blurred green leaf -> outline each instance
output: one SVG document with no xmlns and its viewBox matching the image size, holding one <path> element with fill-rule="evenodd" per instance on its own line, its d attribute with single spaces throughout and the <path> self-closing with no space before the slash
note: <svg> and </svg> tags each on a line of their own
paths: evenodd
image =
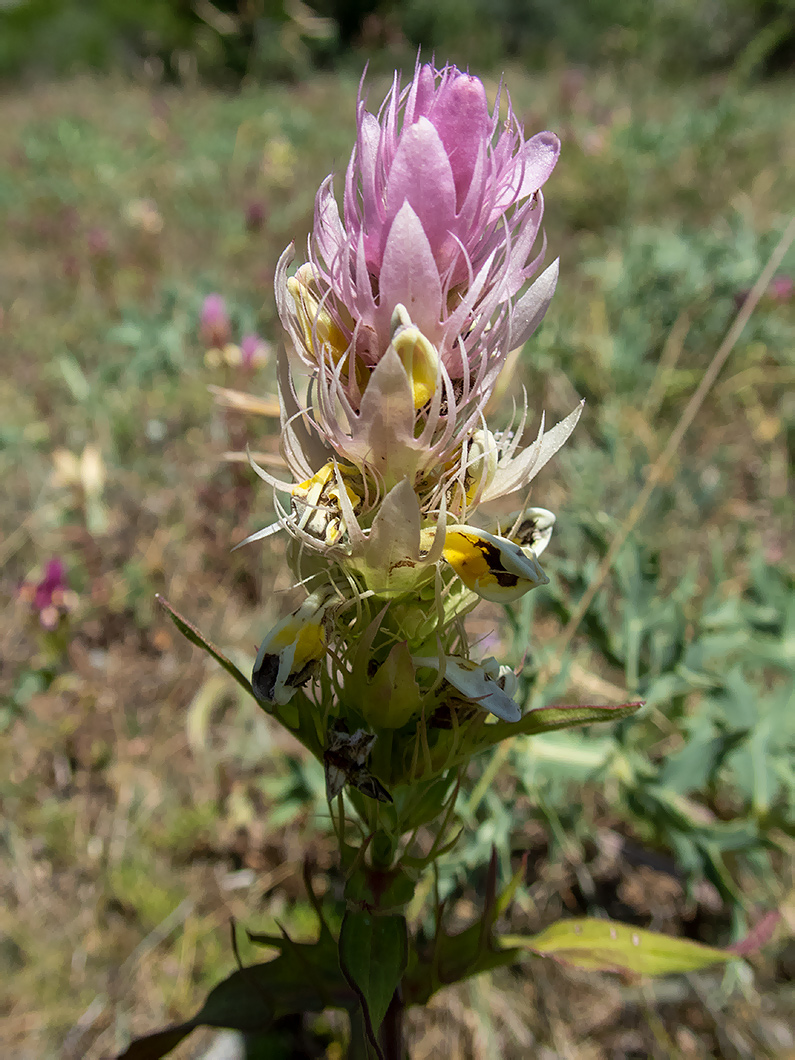
<svg viewBox="0 0 795 1060">
<path fill-rule="evenodd" d="M 320 1012 L 326 1007 L 351 1008 L 354 1001 L 352 993 L 340 974 L 335 945 L 330 937 L 323 936 L 316 944 L 295 944 L 285 937 L 269 939 L 268 943 L 281 947 L 281 955 L 272 961 L 239 969 L 212 990 L 202 1008 L 191 1020 L 133 1041 L 118 1060 L 161 1060 L 199 1025 L 251 1032 L 267 1030 L 279 1017 L 293 1013 Z"/>
<path fill-rule="evenodd" d="M 559 921 L 534 937 L 505 936 L 500 939 L 503 945 L 527 950 L 542 956 L 548 956 L 568 965 L 589 971 L 604 971 L 653 976 L 697 971 L 712 964 L 733 959 L 734 954 L 689 940 L 671 937 L 611 921 L 583 918 Z"/>
<path fill-rule="evenodd" d="M 724 758 L 744 737 L 744 733 L 716 736 L 705 718 L 705 723 L 685 744 L 682 749 L 666 758 L 658 779 L 659 785 L 681 794 L 685 794 L 703 789 L 714 776 Z"/>
</svg>

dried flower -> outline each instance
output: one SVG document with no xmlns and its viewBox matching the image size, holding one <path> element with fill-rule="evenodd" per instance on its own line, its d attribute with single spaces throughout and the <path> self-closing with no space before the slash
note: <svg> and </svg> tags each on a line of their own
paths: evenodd
<svg viewBox="0 0 795 1060">
<path fill-rule="evenodd" d="M 360 729 L 351 735 L 342 730 L 336 729 L 331 731 L 328 745 L 324 753 L 324 763 L 327 797 L 330 802 L 341 792 L 345 784 L 350 784 L 378 801 L 385 802 L 392 802 L 392 797 L 379 781 L 366 767 L 366 763 L 376 741 L 376 736 Z"/>
</svg>

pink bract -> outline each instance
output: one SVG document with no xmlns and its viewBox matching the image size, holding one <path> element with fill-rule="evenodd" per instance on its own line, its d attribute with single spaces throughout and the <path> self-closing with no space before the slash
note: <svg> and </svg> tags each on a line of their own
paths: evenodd
<svg viewBox="0 0 795 1060">
<path fill-rule="evenodd" d="M 521 297 L 516 297 L 538 267 L 543 254 L 532 253 L 544 211 L 540 189 L 556 165 L 560 144 L 554 133 L 541 132 L 527 140 L 508 100 L 506 119 L 501 122 L 499 98 L 491 113 L 482 81 L 451 66 L 418 65 L 412 82 L 402 90 L 398 74 L 377 116 L 367 111 L 363 99 L 359 100 L 357 140 L 346 173 L 342 215 L 334 196 L 331 176 L 324 181 L 316 197 L 314 230 L 309 245 L 309 257 L 322 305 L 361 364 L 375 366 L 391 343 L 394 309 L 402 303 L 414 325 L 434 344 L 449 375 L 485 385 L 495 375 L 509 350 L 522 344 L 540 322 L 554 290 L 557 269 L 549 270 Z M 281 315 L 301 356 L 318 366 L 328 357 L 317 342 L 307 351 L 285 287 L 289 253 L 280 262 L 277 286 Z"/>
</svg>

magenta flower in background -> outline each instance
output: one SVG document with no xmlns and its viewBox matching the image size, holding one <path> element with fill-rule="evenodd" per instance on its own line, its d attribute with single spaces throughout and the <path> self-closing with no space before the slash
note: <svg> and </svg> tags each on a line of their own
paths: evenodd
<svg viewBox="0 0 795 1060">
<path fill-rule="evenodd" d="M 200 329 L 202 341 L 209 348 L 222 348 L 230 341 L 231 333 L 231 326 L 224 299 L 220 294 L 212 293 L 205 298 L 202 307 L 200 318 Z"/>
<path fill-rule="evenodd" d="M 775 301 L 784 302 L 792 299 L 795 288 L 792 277 L 786 274 L 777 274 L 772 280 L 768 288 L 767 294 Z"/>
<path fill-rule="evenodd" d="M 21 585 L 18 593 L 20 600 L 29 605 L 31 610 L 37 614 L 41 625 L 48 630 L 54 630 L 58 625 L 61 616 L 74 609 L 77 601 L 76 594 L 69 589 L 65 566 L 62 560 L 56 557 L 47 563 L 43 576 L 38 582 L 26 581 Z"/>
<path fill-rule="evenodd" d="M 417 66 L 413 81 L 402 91 L 398 74 L 377 118 L 359 102 L 357 141 L 346 172 L 342 216 L 334 197 L 331 176 L 322 184 L 316 199 L 314 231 L 309 243 L 309 261 L 292 280 L 286 279 L 292 248 L 281 258 L 276 283 L 280 314 L 300 355 L 311 365 L 337 364 L 347 356 L 359 373 L 377 364 L 392 341 L 398 311 L 403 325 L 410 321 L 433 347 L 446 371 L 453 380 L 472 377 L 479 389 L 492 384 L 506 354 L 526 340 L 542 318 L 554 290 L 557 268 L 553 265 L 522 298 L 517 295 L 539 266 L 542 255 L 532 253 L 543 215 L 540 189 L 556 165 L 560 141 L 547 131 L 526 139 L 508 101 L 506 120 L 500 121 L 498 100 L 491 114 L 482 81 L 451 66 L 438 71 L 430 65 Z M 347 366 L 348 380 L 357 377 Z"/>
<path fill-rule="evenodd" d="M 269 352 L 269 345 L 258 334 L 246 334 L 242 339 L 240 344 L 241 358 L 241 362 L 244 368 L 250 369 L 254 367 L 259 363 L 267 359 Z"/>
<path fill-rule="evenodd" d="M 766 298 L 775 303 L 785 303 L 791 300 L 795 291 L 795 282 L 789 274 L 779 273 L 773 277 L 765 292 Z M 741 308 L 750 293 L 749 287 L 738 291 L 734 295 L 734 301 L 737 308 Z"/>
<path fill-rule="evenodd" d="M 244 213 L 244 221 L 247 231 L 253 233 L 261 231 L 264 225 L 266 218 L 266 205 L 260 201 L 252 201 L 247 204 Z"/>
<path fill-rule="evenodd" d="M 107 230 L 99 226 L 94 226 L 88 232 L 86 236 L 86 242 L 89 253 L 92 257 L 99 258 L 106 257 L 110 251 L 110 239 Z"/>
</svg>

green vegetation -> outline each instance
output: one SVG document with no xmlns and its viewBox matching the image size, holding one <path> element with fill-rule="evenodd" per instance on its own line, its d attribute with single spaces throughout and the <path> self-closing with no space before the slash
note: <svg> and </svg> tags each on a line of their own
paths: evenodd
<svg viewBox="0 0 795 1060">
<path fill-rule="evenodd" d="M 0 77 L 123 68 L 127 73 L 193 82 L 199 77 L 228 85 L 244 80 L 299 79 L 313 70 L 369 60 L 383 70 L 411 60 L 419 47 L 481 70 L 509 59 L 538 67 L 554 60 L 590 65 L 632 61 L 674 78 L 729 68 L 745 76 L 784 69 L 792 62 L 795 45 L 793 0 L 662 0 L 654 4 L 633 0 L 569 0 L 555 5 L 541 0 L 412 0 L 284 0 L 199 0 L 189 4 L 174 0 L 139 0 L 135 5 L 113 0 L 9 0 L 0 9 Z"/>
<path fill-rule="evenodd" d="M 329 169 L 343 170 L 351 140 L 358 75 L 337 72 L 226 96 L 208 89 L 80 79 L 5 92 L 0 199 L 7 221 L 0 267 L 2 566 L 4 663 L 0 687 L 2 839 L 0 942 L 5 1056 L 107 1057 L 136 1033 L 191 1015 L 210 986 L 235 967 L 225 928 L 230 916 L 264 934 L 285 923 L 299 940 L 316 929 L 301 877 L 304 856 L 312 858 L 317 893 L 338 887 L 320 769 L 246 701 L 230 678 L 178 637 L 152 599 L 160 591 L 247 670 L 259 639 L 293 601 L 278 537 L 231 554 L 230 547 L 271 518 L 269 491 L 227 451 L 278 454 L 278 422 L 217 404 L 208 384 L 266 396 L 274 390 L 273 358 L 250 370 L 206 360 L 197 325 L 203 297 L 216 290 L 228 300 L 237 342 L 246 331 L 280 341 L 270 287 L 282 246 L 309 231 L 314 190 Z M 504 879 L 528 853 L 525 883 L 505 924 L 509 933 L 541 931 L 557 915 L 607 915 L 715 945 L 729 945 L 774 908 L 785 916 L 772 943 L 746 964 L 646 987 L 562 970 L 539 960 L 443 995 L 411 1024 L 417 1056 L 444 1037 L 449 1056 L 775 1056 L 791 1048 L 795 687 L 791 465 L 795 425 L 795 300 L 783 281 L 764 296 L 676 456 L 561 656 L 561 633 L 626 518 L 736 311 L 786 225 L 795 138 L 790 81 L 752 85 L 735 75 L 666 87 L 634 70 L 530 74 L 516 67 L 505 76 L 528 129 L 558 129 L 565 145 L 546 197 L 548 245 L 562 260 L 561 281 L 547 321 L 517 362 L 505 388 L 556 420 L 584 395 L 587 410 L 571 442 L 536 481 L 532 500 L 558 512 L 557 530 L 544 560 L 552 584 L 529 595 L 515 617 L 484 604 L 471 617 L 489 655 L 496 640 L 522 671 L 525 691 L 553 703 L 648 701 L 642 714 L 612 727 L 520 739 L 469 814 L 469 825 L 439 881 L 454 928 L 480 907 L 485 865 L 496 843 Z M 45 633 L 16 590 L 58 554 L 79 600 L 55 633 Z M 340 1027 L 325 1021 L 315 1035 L 340 1042 Z M 174 1056 L 202 1055 L 199 1035 Z M 779 273 L 795 275 L 792 249 Z"/>
</svg>

